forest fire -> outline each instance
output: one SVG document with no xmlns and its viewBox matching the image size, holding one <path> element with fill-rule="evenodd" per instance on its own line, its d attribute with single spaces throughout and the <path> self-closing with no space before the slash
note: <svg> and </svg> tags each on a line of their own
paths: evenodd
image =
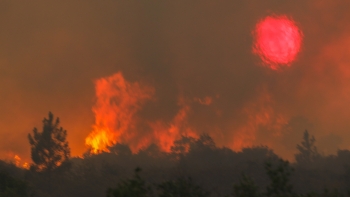
<svg viewBox="0 0 350 197">
<path fill-rule="evenodd" d="M 259 96 L 252 102 L 248 102 L 242 110 L 242 114 L 246 117 L 246 122 L 242 125 L 237 128 L 235 132 L 234 139 L 230 147 L 235 151 L 239 151 L 245 147 L 249 147 L 253 146 L 257 139 L 256 140 L 260 128 L 264 128 L 269 132 L 264 134 L 264 136 L 269 137 L 273 136 L 275 137 L 281 135 L 281 131 L 282 127 L 288 123 L 288 119 L 285 115 L 278 112 L 272 107 L 274 102 L 267 90 L 263 88 L 261 91 Z M 268 145 L 271 146 L 268 142 L 264 142 Z"/>
<path fill-rule="evenodd" d="M 130 83 L 125 80 L 120 72 L 119 72 L 109 77 L 102 78 L 95 81 L 96 98 L 96 102 L 92 110 L 95 115 L 95 123 L 93 126 L 93 130 L 85 140 L 86 145 L 90 147 L 92 153 L 97 153 L 103 151 L 108 151 L 108 147 L 118 142 L 122 142 L 128 134 L 129 130 L 134 127 L 135 123 L 134 115 L 139 110 L 144 102 L 152 97 L 154 90 L 152 87 L 144 86 L 136 82 L 134 83 Z"/>
<path fill-rule="evenodd" d="M 111 76 L 99 79 L 95 81 L 96 97 L 96 102 L 92 109 L 95 116 L 95 121 L 92 132 L 86 137 L 85 141 L 86 145 L 90 148 L 90 152 L 96 154 L 102 152 L 109 152 L 108 148 L 118 143 L 128 145 L 133 153 L 137 153 L 141 149 L 146 148 L 152 144 L 157 145 L 162 152 L 170 152 L 174 142 L 183 136 L 195 138 L 199 138 L 198 132 L 188 121 L 189 115 L 193 112 L 190 104 L 197 103 L 208 107 L 213 103 L 213 98 L 208 96 L 202 99 L 198 98 L 190 99 L 180 95 L 177 104 L 179 108 L 178 111 L 170 121 L 165 121 L 160 118 L 152 121 L 143 119 L 138 116 L 137 112 L 141 111 L 146 101 L 154 100 L 155 88 L 136 82 L 129 82 L 124 79 L 123 74 L 119 72 Z M 257 130 L 262 126 L 273 132 L 280 130 L 281 125 L 286 124 L 287 120 L 279 114 L 276 113 L 271 106 L 272 103 L 270 94 L 264 89 L 254 101 L 246 103 L 242 109 L 242 113 L 246 118 L 243 124 L 234 127 L 233 141 L 228 146 L 237 151 L 241 150 L 244 147 L 252 146 L 256 140 Z M 209 135 L 214 134 L 209 131 Z"/>
<path fill-rule="evenodd" d="M 20 168 L 29 169 L 30 166 L 29 165 L 27 162 L 23 162 L 21 158 L 16 153 L 13 157 L 12 161 L 14 165 Z"/>
<path fill-rule="evenodd" d="M 164 123 L 160 121 L 151 124 L 151 128 L 152 128 L 158 145 L 161 149 L 162 151 L 166 152 L 170 152 L 175 140 L 181 138 L 181 136 L 186 136 L 196 138 L 198 138 L 198 136 L 194 129 L 190 128 L 187 124 L 187 117 L 190 110 L 190 107 L 181 96 L 177 104 L 181 107 L 180 109 L 170 124 L 164 124 Z"/>
<path fill-rule="evenodd" d="M 108 152 L 108 147 L 112 146 L 117 143 L 121 143 L 128 144 L 134 154 L 135 153 L 153 143 L 157 145 L 163 152 L 169 152 L 175 140 L 179 139 L 183 136 L 198 138 L 196 132 L 187 125 L 187 116 L 190 110 L 190 107 L 182 96 L 178 100 L 179 111 L 170 122 L 165 122 L 161 120 L 151 122 L 146 121 L 149 126 L 151 131 L 146 133 L 137 133 L 136 128 L 140 121 L 135 113 L 142 109 L 142 105 L 153 97 L 154 91 L 153 87 L 142 85 L 137 82 L 131 83 L 125 80 L 122 74 L 119 72 L 109 77 L 102 78 L 95 81 L 96 97 L 96 102 L 93 108 L 95 116 L 95 123 L 93 126 L 93 131 L 89 134 L 85 140 L 86 145 L 90 148 L 90 152 L 96 154 L 103 151 Z"/>
</svg>

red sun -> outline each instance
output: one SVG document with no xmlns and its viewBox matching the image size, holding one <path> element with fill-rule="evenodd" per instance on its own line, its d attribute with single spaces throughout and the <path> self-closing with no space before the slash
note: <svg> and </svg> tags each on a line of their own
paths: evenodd
<svg viewBox="0 0 350 197">
<path fill-rule="evenodd" d="M 283 66 L 290 66 L 295 59 L 300 50 L 302 41 L 303 35 L 301 31 L 298 27 L 293 20 L 284 15 L 280 16 L 268 16 L 261 20 L 256 24 L 255 29 L 253 33 L 255 37 L 255 42 L 253 48 L 253 52 L 259 55 L 265 65 L 269 66 L 271 69 L 275 70 Z"/>
</svg>

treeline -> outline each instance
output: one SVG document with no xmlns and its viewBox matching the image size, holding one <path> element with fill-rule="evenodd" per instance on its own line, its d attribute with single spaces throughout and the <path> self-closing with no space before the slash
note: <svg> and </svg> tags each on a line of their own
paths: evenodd
<svg viewBox="0 0 350 197">
<path fill-rule="evenodd" d="M 239 182 L 233 185 L 231 193 L 224 196 L 241 197 L 316 197 L 320 196 L 325 197 L 335 197 L 346 196 L 344 194 L 336 189 L 332 191 L 326 189 L 321 193 L 313 192 L 309 192 L 306 194 L 298 194 L 293 190 L 293 186 L 290 182 L 291 173 L 295 170 L 289 166 L 289 162 L 281 159 L 274 165 L 268 161 L 265 164 L 265 171 L 269 178 L 269 182 L 265 189 L 262 191 L 251 177 L 244 174 L 240 178 Z M 154 196 L 165 197 L 211 197 L 211 192 L 201 186 L 194 183 L 190 177 L 187 178 L 181 177 L 175 180 L 167 181 L 152 186 L 147 184 L 140 176 L 139 173 L 142 169 L 136 168 L 134 177 L 123 181 L 115 188 L 108 189 L 107 193 L 107 197 L 150 197 Z M 350 196 L 350 190 L 347 191 L 347 196 Z"/>
<path fill-rule="evenodd" d="M 224 147 L 217 147 L 211 137 L 207 135 L 203 135 L 198 139 L 183 136 L 180 140 L 175 141 L 170 153 L 164 153 L 154 144 L 134 155 L 127 145 L 117 144 L 109 148 L 109 152 L 94 155 L 87 153 L 81 158 L 70 158 L 70 151 L 66 137 L 67 133 L 60 125 L 59 119 L 49 113 L 49 117 L 43 121 L 43 127 L 41 131 L 35 128 L 28 137 L 33 162 L 29 170 L 18 168 L 13 164 L 0 161 L 0 196 L 69 197 L 83 197 L 152 196 L 166 197 L 177 196 L 206 196 L 210 197 L 223 196 L 262 196 L 276 197 L 283 196 L 349 196 L 350 184 L 350 150 L 339 150 L 336 155 L 326 156 L 319 154 L 315 144 L 315 138 L 305 131 L 301 139 L 301 143 L 296 146 L 298 152 L 295 156 L 296 162 L 292 163 L 283 160 L 270 149 L 264 146 L 245 148 L 240 152 L 236 152 Z"/>
</svg>

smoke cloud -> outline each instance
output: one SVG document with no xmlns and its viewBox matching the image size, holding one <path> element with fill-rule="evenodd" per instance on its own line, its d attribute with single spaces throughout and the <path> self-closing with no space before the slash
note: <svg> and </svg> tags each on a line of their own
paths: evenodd
<svg viewBox="0 0 350 197">
<path fill-rule="evenodd" d="M 134 115 L 145 123 L 138 126 L 138 139 L 142 140 L 155 127 L 166 130 L 177 121 L 198 134 L 207 133 L 212 136 L 217 144 L 238 150 L 243 146 L 266 144 L 283 157 L 291 159 L 296 150 L 295 145 L 301 141 L 303 131 L 307 129 L 315 136 L 317 145 L 322 152 L 333 153 L 335 144 L 340 148 L 349 148 L 350 111 L 346 107 L 350 97 L 350 72 L 349 61 L 350 27 L 348 23 L 350 3 L 343 1 L 297 0 L 279 1 L 273 0 L 263 1 L 211 1 L 207 0 L 181 1 L 130 1 L 108 0 L 103 1 L 87 0 L 67 0 L 55 1 L 35 0 L 28 2 L 13 0 L 0 1 L 0 119 L 1 137 L 0 156 L 6 158 L 9 152 L 19 155 L 23 161 L 29 161 L 29 144 L 26 136 L 35 127 L 41 128 L 41 121 L 50 111 L 61 119 L 61 124 L 68 132 L 68 138 L 73 155 L 80 155 L 87 150 L 85 139 L 92 130 L 95 120 L 92 108 L 96 101 L 94 81 L 121 72 L 126 81 L 133 83 L 147 84 L 154 89 L 154 95 Z M 271 14 L 284 14 L 293 18 L 304 33 L 304 42 L 297 60 L 287 69 L 273 71 L 261 65 L 260 59 L 252 53 L 252 32 L 258 20 Z M 185 109 L 186 115 L 182 120 L 179 113 Z"/>
</svg>

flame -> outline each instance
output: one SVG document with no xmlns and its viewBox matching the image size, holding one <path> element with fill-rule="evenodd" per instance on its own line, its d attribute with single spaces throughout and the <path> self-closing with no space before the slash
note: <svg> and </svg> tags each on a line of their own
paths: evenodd
<svg viewBox="0 0 350 197">
<path fill-rule="evenodd" d="M 154 136 L 156 141 L 156 143 L 160 148 L 161 150 L 165 152 L 169 152 L 171 151 L 171 147 L 174 145 L 174 141 L 181 138 L 181 136 L 186 136 L 195 138 L 199 138 L 195 130 L 194 129 L 189 127 L 187 122 L 187 118 L 190 111 L 190 106 L 188 105 L 183 97 L 180 97 L 178 103 L 180 107 L 180 109 L 173 119 L 170 124 L 166 124 L 161 121 L 157 121 L 156 123 L 152 123 L 151 126 L 154 132 Z"/>
<path fill-rule="evenodd" d="M 17 155 L 15 155 L 14 158 L 14 163 L 18 168 L 20 166 L 21 158 Z"/>
<path fill-rule="evenodd" d="M 265 127 L 269 132 L 270 130 L 269 136 L 276 136 L 276 137 L 281 135 L 281 128 L 288 123 L 288 118 L 280 113 L 276 112 L 272 106 L 273 104 L 273 100 L 268 92 L 264 89 L 257 98 L 257 99 L 249 103 L 242 109 L 242 113 L 247 117 L 246 123 L 242 125 L 237 128 L 233 140 L 233 142 L 230 147 L 235 151 L 239 151 L 245 147 L 249 147 L 253 146 L 256 139 L 257 133 L 260 127 Z M 270 146 L 269 142 L 264 142 Z"/>
<path fill-rule="evenodd" d="M 16 154 L 15 154 L 12 159 L 13 164 L 18 167 L 20 168 L 29 169 L 30 166 L 29 165 L 27 162 L 23 162 L 22 164 L 22 159 Z"/>
<path fill-rule="evenodd" d="M 95 81 L 96 98 L 96 102 L 92 110 L 95 116 L 95 123 L 92 132 L 85 138 L 85 144 L 90 148 L 90 152 L 96 154 L 103 151 L 109 152 L 108 147 L 112 146 L 117 143 L 123 143 L 128 144 L 132 152 L 135 153 L 141 149 L 147 147 L 153 143 L 157 145 L 162 151 L 169 152 L 175 140 L 179 139 L 183 136 L 187 136 L 197 138 L 198 136 L 194 130 L 188 126 L 187 119 L 189 113 L 191 109 L 187 101 L 183 97 L 179 97 L 178 104 L 180 108 L 178 112 L 171 121 L 166 123 L 162 120 L 151 122 L 145 122 L 151 130 L 150 132 L 137 133 L 137 126 L 140 121 L 136 116 L 136 112 L 140 110 L 145 102 L 153 97 L 154 92 L 154 88 L 141 84 L 137 82 L 131 83 L 125 80 L 122 74 L 119 72 L 111 76 L 99 79 Z M 212 101 L 211 97 L 207 97 L 203 100 L 197 100 L 208 106 Z"/>
<path fill-rule="evenodd" d="M 24 162 L 22 166 L 24 169 L 29 169 L 30 167 L 30 165 L 26 162 Z"/>
<path fill-rule="evenodd" d="M 192 111 L 191 105 L 195 102 L 207 106 L 212 104 L 213 98 L 208 96 L 201 99 L 195 97 L 190 99 L 180 95 L 178 99 L 179 110 L 174 116 L 172 120 L 165 122 L 162 118 L 155 121 L 142 120 L 137 116 L 137 112 L 141 110 L 146 101 L 152 99 L 155 92 L 155 88 L 136 82 L 129 82 L 125 80 L 122 74 L 119 72 L 111 76 L 99 79 L 95 81 L 96 101 L 92 109 L 95 116 L 95 122 L 90 133 L 85 140 L 86 145 L 90 148 L 91 153 L 96 154 L 104 151 L 109 153 L 109 147 L 119 143 L 128 145 L 133 153 L 137 153 L 141 149 L 146 148 L 152 144 L 157 145 L 161 151 L 170 152 L 174 142 L 184 136 L 190 137 L 198 139 L 199 135 L 195 128 L 191 127 L 188 118 Z M 245 120 L 242 124 L 237 124 L 232 128 L 234 132 L 232 140 L 226 141 L 233 150 L 238 151 L 245 147 L 252 146 L 257 140 L 257 133 L 261 127 L 265 128 L 271 133 L 266 133 L 269 137 L 281 135 L 281 127 L 287 124 L 287 117 L 274 110 L 274 101 L 264 85 L 256 98 L 246 103 L 241 112 Z"/>
<path fill-rule="evenodd" d="M 95 81 L 96 98 L 96 102 L 92 110 L 95 116 L 95 123 L 92 131 L 85 140 L 86 145 L 91 148 L 91 153 L 97 153 L 103 151 L 108 151 L 108 147 L 124 140 L 128 135 L 128 131 L 135 126 L 135 113 L 140 110 L 141 106 L 146 100 L 151 99 L 154 93 L 154 88 L 144 85 L 139 84 L 138 82 L 131 83 L 125 80 L 121 72 L 118 72 L 111 76 L 99 79 Z"/>
</svg>

